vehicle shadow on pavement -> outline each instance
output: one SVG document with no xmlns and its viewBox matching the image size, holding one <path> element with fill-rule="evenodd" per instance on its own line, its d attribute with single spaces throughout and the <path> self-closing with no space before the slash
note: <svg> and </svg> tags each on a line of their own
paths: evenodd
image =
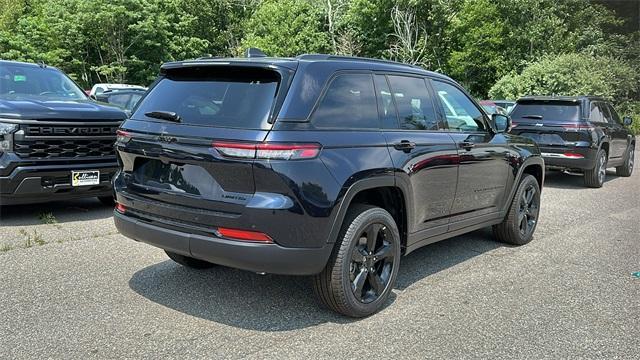
<svg viewBox="0 0 640 360">
<path fill-rule="evenodd" d="M 585 186 L 582 174 L 570 174 L 559 171 L 552 171 L 546 170 L 544 185 L 552 188 L 563 189 L 574 189 L 579 190 L 590 189 Z M 607 170 L 607 174 L 605 180 L 605 187 L 607 183 L 614 182 L 621 179 L 615 175 L 615 170 Z"/>
<path fill-rule="evenodd" d="M 129 282 L 130 288 L 142 296 L 156 303 L 191 316 L 244 329 L 268 332 L 294 330 L 326 323 L 350 323 L 358 320 L 344 317 L 324 308 L 315 300 L 309 277 L 267 275 L 263 276 L 249 272 L 219 266 L 208 270 L 195 270 L 186 268 L 169 261 L 163 261 L 140 270 L 133 275 Z M 443 270 L 457 265 L 485 252 L 503 246 L 491 239 L 490 231 L 483 230 L 430 245 L 415 251 L 402 259 L 396 286 L 396 290 L 403 290 L 415 283 Z M 387 306 L 393 303 L 400 294 L 393 293 Z"/>
<path fill-rule="evenodd" d="M 36 204 L 18 205 L 4 206 L 0 207 L 0 226 L 23 226 L 44 224 L 51 223 L 62 223 L 76 221 L 96 220 L 108 218 L 113 216 L 113 207 L 102 203 L 96 198 L 83 199 Z"/>
</svg>

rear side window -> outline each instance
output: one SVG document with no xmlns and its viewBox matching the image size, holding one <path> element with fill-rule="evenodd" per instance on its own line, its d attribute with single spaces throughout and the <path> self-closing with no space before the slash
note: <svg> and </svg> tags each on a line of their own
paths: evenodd
<svg viewBox="0 0 640 360">
<path fill-rule="evenodd" d="M 249 68 L 241 69 L 232 68 L 216 69 L 194 68 L 196 69 L 183 69 L 178 73 L 170 73 L 159 81 L 139 105 L 132 118 L 158 121 L 157 119 L 145 117 L 145 113 L 156 111 L 165 111 L 178 113 L 184 124 L 206 126 L 251 129 L 270 129 L 268 121 L 275 99 L 280 79 L 278 73 L 270 70 L 254 69 Z"/>
<path fill-rule="evenodd" d="M 512 111 L 510 115 L 513 119 L 519 122 L 549 123 L 552 122 L 578 122 L 580 119 L 580 106 L 578 102 L 564 101 L 526 101 L 524 102 L 518 102 Z"/>
<path fill-rule="evenodd" d="M 389 81 L 396 104 L 400 122 L 400 127 L 404 129 L 415 130 L 438 130 L 438 122 L 432 100 L 429 95 L 425 80 L 423 78 L 400 76 L 388 76 Z"/>
<path fill-rule="evenodd" d="M 373 82 L 371 74 L 341 74 L 334 78 L 327 89 L 318 107 L 310 118 L 315 128 L 320 128 L 367 129 L 379 129 L 379 124 L 376 99 L 374 89 Z"/>
<path fill-rule="evenodd" d="M 382 120 L 384 129 L 394 129 L 398 127 L 397 114 L 393 98 L 385 76 L 386 75 L 374 75 L 374 80 L 378 98 L 378 111 Z"/>
<path fill-rule="evenodd" d="M 597 103 L 591 103 L 590 110 L 590 122 L 597 123 L 605 123 L 607 122 L 602 107 Z"/>
</svg>

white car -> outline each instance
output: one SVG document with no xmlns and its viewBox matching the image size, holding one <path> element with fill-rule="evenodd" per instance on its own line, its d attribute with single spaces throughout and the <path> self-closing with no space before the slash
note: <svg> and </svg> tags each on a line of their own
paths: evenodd
<svg viewBox="0 0 640 360">
<path fill-rule="evenodd" d="M 141 86 L 137 85 L 121 84 L 116 84 L 100 83 L 94 85 L 90 91 L 89 96 L 95 96 L 100 94 L 107 90 L 137 89 L 146 90 L 148 88 Z"/>
</svg>

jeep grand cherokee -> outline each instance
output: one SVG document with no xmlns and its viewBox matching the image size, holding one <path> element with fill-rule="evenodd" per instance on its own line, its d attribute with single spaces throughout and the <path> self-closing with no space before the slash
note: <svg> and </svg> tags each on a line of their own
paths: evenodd
<svg viewBox="0 0 640 360">
<path fill-rule="evenodd" d="M 118 133 L 117 150 L 121 168 L 114 181 L 117 203 L 114 213 L 116 226 L 123 235 L 164 249 L 170 258 L 187 267 L 204 268 L 217 264 L 263 273 L 311 275 L 319 300 L 333 310 L 356 318 L 376 312 L 387 300 L 395 282 L 401 257 L 424 245 L 492 225 L 497 239 L 517 246 L 530 242 L 537 224 L 545 166 L 535 142 L 506 133 L 510 120 L 502 114 L 489 118 L 463 88 L 448 77 L 413 66 L 377 60 L 321 55 L 305 55 L 294 58 L 253 57 L 234 59 L 204 59 L 163 64 L 160 77 Z"/>
</svg>

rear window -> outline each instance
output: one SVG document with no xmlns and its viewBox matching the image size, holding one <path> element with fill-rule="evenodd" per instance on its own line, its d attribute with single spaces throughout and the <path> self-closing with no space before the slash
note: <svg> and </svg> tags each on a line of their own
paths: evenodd
<svg viewBox="0 0 640 360">
<path fill-rule="evenodd" d="M 269 70 L 245 68 L 226 68 L 203 68 L 183 69 L 170 73 L 160 80 L 157 85 L 153 87 L 132 116 L 135 119 L 144 119 L 152 121 L 163 121 L 145 116 L 147 112 L 158 111 L 176 112 L 181 118 L 183 124 L 205 126 L 250 129 L 270 129 L 268 121 L 275 99 L 280 79 L 277 72 Z"/>
<path fill-rule="evenodd" d="M 519 122 L 534 122 L 538 123 L 553 122 L 578 122 L 580 119 L 580 104 L 575 102 L 547 101 L 540 102 L 519 102 L 513 109 L 510 115 L 513 119 Z"/>
</svg>

